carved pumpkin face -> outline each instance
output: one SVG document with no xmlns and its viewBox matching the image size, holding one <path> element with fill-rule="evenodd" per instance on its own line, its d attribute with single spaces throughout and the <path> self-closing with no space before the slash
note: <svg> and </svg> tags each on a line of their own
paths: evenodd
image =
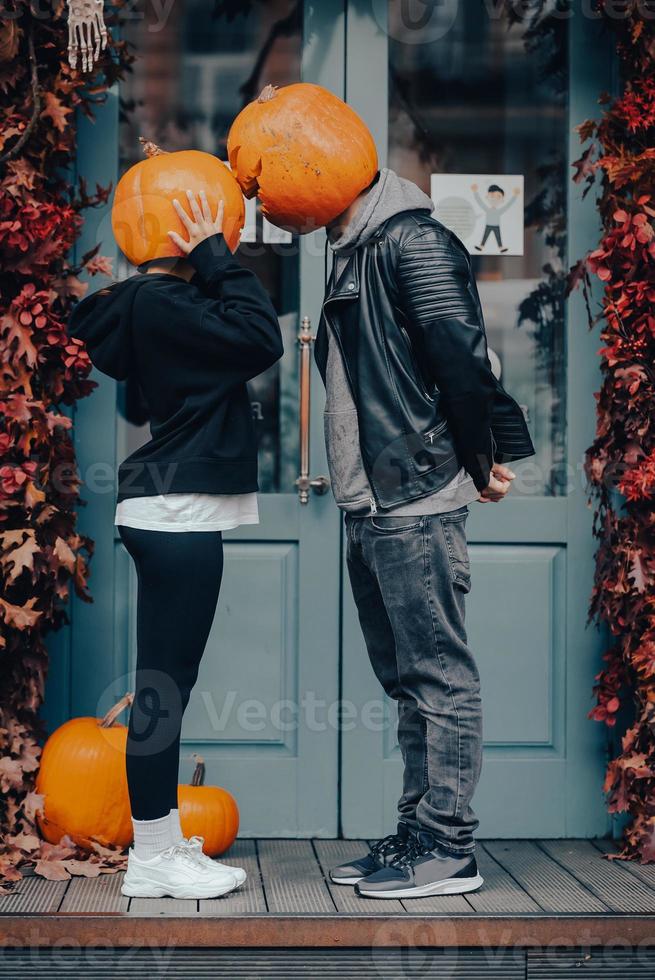
<svg viewBox="0 0 655 980">
<path fill-rule="evenodd" d="M 246 106 L 233 122 L 228 138 L 228 154 L 231 167 L 247 199 L 259 195 L 263 213 L 272 224 L 296 232 L 309 232 L 334 220 L 374 178 L 378 168 L 376 148 L 369 130 L 357 114 L 340 99 L 322 87 L 305 82 L 277 89 L 267 85 L 257 100 Z"/>
<path fill-rule="evenodd" d="M 176 197 L 188 212 L 187 189 L 197 194 L 204 189 L 213 216 L 221 199 L 225 202 L 224 211 L 223 234 L 231 251 L 235 251 L 244 222 L 245 212 L 243 198 L 239 186 L 227 167 L 213 155 L 199 151 L 190 150 L 165 153 L 152 143 L 142 140 L 148 158 L 131 167 L 123 176 L 117 185 L 112 210 L 112 227 L 118 246 L 132 264 L 137 265 L 156 258 L 181 256 L 181 252 L 168 236 L 168 231 L 175 231 L 187 240 L 188 235 L 174 209 L 172 202 Z"/>
</svg>

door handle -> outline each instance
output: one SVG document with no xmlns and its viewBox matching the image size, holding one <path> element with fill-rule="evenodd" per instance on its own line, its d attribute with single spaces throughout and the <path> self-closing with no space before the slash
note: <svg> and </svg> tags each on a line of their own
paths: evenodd
<svg viewBox="0 0 655 980">
<path fill-rule="evenodd" d="M 305 316 L 302 320 L 301 327 L 298 338 L 300 362 L 299 373 L 299 476 L 295 483 L 298 490 L 299 502 L 304 505 L 309 502 L 309 492 L 311 488 L 318 496 L 326 493 L 329 487 L 329 481 L 327 477 L 321 476 L 311 479 L 309 474 L 310 458 L 311 373 L 311 350 L 314 338 L 311 332 L 311 322 L 309 317 Z"/>
</svg>

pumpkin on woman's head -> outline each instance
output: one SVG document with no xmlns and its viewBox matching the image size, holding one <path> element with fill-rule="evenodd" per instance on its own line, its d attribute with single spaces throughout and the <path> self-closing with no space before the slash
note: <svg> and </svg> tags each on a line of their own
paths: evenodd
<svg viewBox="0 0 655 980">
<path fill-rule="evenodd" d="M 132 703 L 133 694 L 126 694 L 103 718 L 85 717 L 71 719 L 58 728 L 47 740 L 43 750 L 36 786 L 37 792 L 44 795 L 43 813 L 38 819 L 40 830 L 47 841 L 57 844 L 65 833 L 81 847 L 89 849 L 91 840 L 124 848 L 131 842 L 133 834 L 125 765 L 127 727 L 116 723 L 117 714 Z"/>
<path fill-rule="evenodd" d="M 245 209 L 242 194 L 236 181 L 228 168 L 212 154 L 194 150 L 178 151 L 167 153 L 148 140 L 141 139 L 147 158 L 132 166 L 122 177 L 117 185 L 112 208 L 112 228 L 118 246 L 132 264 L 139 265 L 150 260 L 168 257 L 178 257 L 183 254 L 167 235 L 168 231 L 175 231 L 185 239 L 189 238 L 172 204 L 176 197 L 189 213 L 187 189 L 198 195 L 202 190 L 206 194 L 212 216 L 215 216 L 220 200 L 224 202 L 223 234 L 231 251 L 236 251 L 245 218 Z"/>
<path fill-rule="evenodd" d="M 235 800 L 228 791 L 219 787 L 203 785 L 205 770 L 204 760 L 200 756 L 196 756 L 196 764 L 191 784 L 178 784 L 178 799 L 180 822 L 184 837 L 200 836 L 204 838 L 203 849 L 204 853 L 212 857 L 222 854 L 231 846 L 237 835 L 239 824 L 239 811 Z"/>
<path fill-rule="evenodd" d="M 343 101 L 322 87 L 307 83 L 297 83 L 278 89 L 268 84 L 256 100 L 245 107 L 234 121 L 227 139 L 230 165 L 246 197 L 259 196 L 263 213 L 271 223 L 291 231 L 306 232 L 325 225 L 336 218 L 374 178 L 378 168 L 376 148 L 370 132 L 359 116 Z"/>
</svg>

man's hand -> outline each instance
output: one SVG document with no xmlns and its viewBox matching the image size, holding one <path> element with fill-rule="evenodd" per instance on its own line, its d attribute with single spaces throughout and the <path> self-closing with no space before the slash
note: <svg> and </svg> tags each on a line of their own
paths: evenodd
<svg viewBox="0 0 655 980">
<path fill-rule="evenodd" d="M 482 492 L 478 499 L 480 503 L 491 502 L 498 502 L 502 500 L 508 492 L 511 486 L 511 481 L 515 479 L 515 473 L 506 466 L 496 463 L 492 468 L 489 484 Z"/>
<path fill-rule="evenodd" d="M 477 183 L 473 183 L 472 185 L 471 183 L 471 190 L 475 192 L 478 190 L 478 185 Z"/>
<path fill-rule="evenodd" d="M 222 200 L 218 205 L 216 217 L 212 218 L 205 192 L 201 191 L 198 198 L 188 189 L 187 195 L 193 218 L 190 218 L 177 199 L 173 199 L 173 205 L 189 236 L 188 242 L 174 231 L 169 231 L 168 235 L 174 243 L 184 254 L 189 254 L 199 243 L 223 231 L 224 202 Z"/>
</svg>

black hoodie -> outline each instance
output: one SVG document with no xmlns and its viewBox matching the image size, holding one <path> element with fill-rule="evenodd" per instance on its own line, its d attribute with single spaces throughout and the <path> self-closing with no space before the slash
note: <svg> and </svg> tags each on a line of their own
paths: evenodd
<svg viewBox="0 0 655 980">
<path fill-rule="evenodd" d="M 102 372 L 120 381 L 132 375 L 140 386 L 149 409 L 151 440 L 128 457 L 118 468 L 118 499 L 178 492 L 233 494 L 257 491 L 257 445 L 253 418 L 246 382 L 274 364 L 283 354 L 279 322 L 268 296 L 254 274 L 240 266 L 230 254 L 221 234 L 200 243 L 187 257 L 197 271 L 190 283 L 166 272 L 138 275 L 87 297 L 73 311 L 68 328 L 72 336 L 84 341 L 93 364 Z"/>
</svg>

